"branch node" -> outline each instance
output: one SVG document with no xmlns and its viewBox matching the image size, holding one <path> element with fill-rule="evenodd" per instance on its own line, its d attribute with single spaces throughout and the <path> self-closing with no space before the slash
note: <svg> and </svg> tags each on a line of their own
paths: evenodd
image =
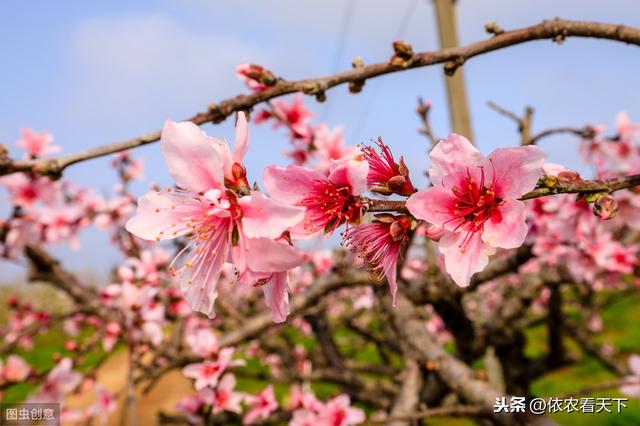
<svg viewBox="0 0 640 426">
<path fill-rule="evenodd" d="M 352 61 L 352 68 L 355 69 L 359 68 L 363 68 L 365 64 L 364 63 L 363 58 L 359 56 L 356 56 Z"/>
<path fill-rule="evenodd" d="M 401 40 L 395 40 L 393 44 L 394 51 L 396 56 L 400 57 L 400 58 L 409 61 L 414 55 L 412 47 L 408 42 Z"/>
<path fill-rule="evenodd" d="M 394 54 L 391 58 L 389 62 L 390 65 L 397 68 L 406 68 L 409 66 L 414 54 L 412 47 L 409 43 L 401 40 L 393 41 Z"/>
<path fill-rule="evenodd" d="M 505 33 L 504 29 L 499 26 L 496 22 L 493 21 L 488 23 L 484 26 L 486 32 L 494 35 L 495 36 Z"/>
<path fill-rule="evenodd" d="M 37 164 L 34 168 L 34 172 L 35 172 L 41 175 L 49 177 L 52 180 L 59 180 L 62 176 L 63 166 L 57 161 L 52 159 L 43 163 Z"/>
<path fill-rule="evenodd" d="M 219 123 L 223 121 L 226 117 L 221 108 L 217 103 L 212 103 L 208 105 L 208 113 L 210 116 L 210 120 L 214 123 Z"/>
<path fill-rule="evenodd" d="M 365 79 L 357 79 L 359 80 L 350 81 L 348 85 L 349 93 L 356 94 L 362 91 L 365 83 Z M 362 58 L 358 56 L 352 60 L 352 68 L 355 69 L 364 68 L 364 62 Z"/>
<path fill-rule="evenodd" d="M 554 189 L 558 186 L 558 178 L 555 176 L 550 175 L 546 175 L 544 176 L 538 180 L 537 187 L 540 188 L 545 188 L 553 190 Z"/>
<path fill-rule="evenodd" d="M 326 93 L 323 91 L 321 91 L 316 94 L 316 100 L 321 103 L 326 101 Z"/>
<path fill-rule="evenodd" d="M 553 42 L 557 43 L 558 45 L 562 45 L 564 42 L 566 38 L 567 37 L 563 34 L 559 34 L 554 37 Z"/>
<path fill-rule="evenodd" d="M 453 76 L 458 68 L 464 64 L 464 58 L 463 58 L 459 56 L 452 60 L 448 61 L 444 64 L 444 71 L 447 76 Z"/>
<path fill-rule="evenodd" d="M 305 82 L 300 86 L 300 90 L 305 94 L 318 96 L 317 95 L 324 92 L 327 88 L 326 83 L 322 82 L 313 81 L 311 82 Z"/>
<path fill-rule="evenodd" d="M 9 152 L 8 148 L 4 145 L 0 143 L 0 171 L 9 170 L 11 169 L 11 160 L 9 157 Z"/>
</svg>

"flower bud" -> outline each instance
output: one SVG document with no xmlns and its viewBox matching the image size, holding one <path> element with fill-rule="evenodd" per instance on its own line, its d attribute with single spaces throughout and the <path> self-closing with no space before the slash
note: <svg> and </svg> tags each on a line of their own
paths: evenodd
<svg viewBox="0 0 640 426">
<path fill-rule="evenodd" d="M 581 180 L 581 177 L 579 173 L 573 170 L 563 170 L 565 171 L 560 171 L 557 175 L 557 176 L 560 180 L 567 181 L 576 181 Z"/>
<path fill-rule="evenodd" d="M 407 60 L 411 59 L 414 54 L 411 45 L 405 41 L 401 40 L 393 41 L 393 46 L 395 55 L 402 59 Z"/>
<path fill-rule="evenodd" d="M 396 55 L 394 55 L 390 60 L 389 64 L 397 68 L 405 68 L 408 66 L 408 62 L 404 59 Z"/>
<path fill-rule="evenodd" d="M 235 162 L 232 166 L 231 171 L 232 177 L 233 175 L 233 180 L 225 178 L 225 184 L 227 187 L 236 191 L 242 195 L 248 195 L 250 192 L 250 187 L 246 175 L 246 168 L 242 164 Z"/>
<path fill-rule="evenodd" d="M 364 86 L 365 82 L 364 80 L 357 80 L 355 81 L 349 82 L 348 89 L 349 87 L 349 92 L 353 94 L 360 93 L 362 90 Z"/>
<path fill-rule="evenodd" d="M 396 175 L 388 180 L 387 183 L 387 187 L 391 192 L 392 193 L 401 193 L 401 192 L 405 186 L 406 182 L 406 178 L 404 176 L 400 175 Z M 408 193 L 409 196 L 412 193 Z"/>
<path fill-rule="evenodd" d="M 400 216 L 390 224 L 389 233 L 394 241 L 398 242 L 403 240 L 407 233 L 411 228 L 411 221 L 409 217 L 405 216 Z"/>
<path fill-rule="evenodd" d="M 436 242 L 438 242 L 445 232 L 444 228 L 428 223 L 424 223 L 421 227 L 421 229 L 426 238 L 428 238 Z"/>
<path fill-rule="evenodd" d="M 5 145 L 1 144 L 0 145 L 0 162 L 4 162 L 8 161 L 9 157 L 8 156 L 9 152 L 7 147 Z"/>
<path fill-rule="evenodd" d="M 243 69 L 239 71 L 247 77 L 263 84 L 266 86 L 272 86 L 276 84 L 277 80 L 272 72 L 259 65 L 254 64 L 250 64 Z"/>
<path fill-rule="evenodd" d="M 486 23 L 484 27 L 487 32 L 494 35 L 499 35 L 503 33 L 504 33 L 504 29 L 501 28 L 497 23 L 492 21 L 493 22 Z"/>
<path fill-rule="evenodd" d="M 594 214 L 600 218 L 604 220 L 608 220 L 613 218 L 617 215 L 619 206 L 617 200 L 610 195 L 606 194 L 598 198 L 595 202 L 592 209 Z"/>
</svg>

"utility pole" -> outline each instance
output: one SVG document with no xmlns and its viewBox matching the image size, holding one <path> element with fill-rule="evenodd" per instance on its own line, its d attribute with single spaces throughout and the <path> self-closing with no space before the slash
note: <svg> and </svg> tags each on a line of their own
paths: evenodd
<svg viewBox="0 0 640 426">
<path fill-rule="evenodd" d="M 462 67 L 459 67 L 454 74 L 445 76 L 446 87 L 448 97 L 450 121 L 453 132 L 460 134 L 473 141 L 470 117 L 463 71 Z M 456 0 L 434 0 L 440 45 L 441 48 L 449 48 L 458 46 L 456 4 Z"/>
</svg>

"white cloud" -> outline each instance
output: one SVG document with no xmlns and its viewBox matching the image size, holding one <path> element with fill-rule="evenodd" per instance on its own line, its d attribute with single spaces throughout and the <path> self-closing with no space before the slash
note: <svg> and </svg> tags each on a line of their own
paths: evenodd
<svg viewBox="0 0 640 426">
<path fill-rule="evenodd" d="M 242 42 L 237 38 L 208 33 L 200 34 L 183 27 L 171 18 L 160 16 L 130 16 L 115 18 L 93 19 L 85 21 L 75 29 L 71 46 L 71 59 L 77 68 L 77 81 L 65 109 L 76 118 L 79 113 L 84 118 L 99 123 L 118 123 L 129 129 L 137 123 L 153 120 L 157 123 L 169 116 L 177 118 L 205 108 L 208 102 L 226 96 L 234 95 L 244 89 L 235 76 L 235 66 L 246 59 L 265 60 L 267 54 L 255 44 Z"/>
</svg>

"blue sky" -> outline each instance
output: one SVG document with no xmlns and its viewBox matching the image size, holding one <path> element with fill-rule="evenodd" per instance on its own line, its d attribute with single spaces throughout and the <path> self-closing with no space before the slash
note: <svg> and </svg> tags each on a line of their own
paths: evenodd
<svg viewBox="0 0 640 426">
<path fill-rule="evenodd" d="M 206 0 L 181 0 L 89 2 L 81 1 L 52 2 L 43 0 L 26 2 L 0 1 L 0 113 L 0 142 L 12 147 L 23 125 L 51 131 L 67 153 L 158 129 L 166 118 L 178 120 L 205 109 L 208 103 L 246 91 L 234 74 L 236 64 L 246 61 L 263 64 L 285 79 L 296 79 L 322 75 L 349 67 L 352 57 L 361 56 L 367 64 L 389 59 L 392 41 L 399 33 L 419 51 L 437 49 L 433 8 L 428 0 L 404 0 L 390 1 L 352 0 L 352 19 L 342 47 L 338 48 L 347 0 L 299 1 L 226 2 Z M 465 66 L 475 140 L 482 151 L 518 143 L 514 124 L 485 106 L 490 99 L 518 112 L 528 105 L 535 107 L 534 129 L 591 123 L 612 125 L 615 113 L 626 109 L 636 120 L 640 119 L 640 92 L 638 88 L 640 49 L 602 40 L 568 39 L 562 46 L 546 41 L 533 42 L 472 59 Z M 404 154 L 416 181 L 423 183 L 422 171 L 427 169 L 426 140 L 415 132 L 419 124 L 414 112 L 418 94 L 433 101 L 432 123 L 437 134 L 444 137 L 449 131 L 442 68 L 432 67 L 387 76 L 367 82 L 364 92 L 354 97 L 343 86 L 329 92 L 327 105 L 317 105 L 310 97 L 308 104 L 332 125 L 344 125 L 349 143 L 356 144 L 381 135 L 397 154 Z M 482 0 L 459 0 L 459 27 L 461 44 L 485 39 L 484 24 L 494 20 L 507 30 L 557 17 L 639 25 L 640 6 L 636 0 Z M 107 247 L 105 237 L 91 231 L 84 234 L 81 255 L 60 246 L 54 250 L 71 267 L 103 274 L 119 257 Z M 265 126 L 252 128 L 248 167 L 252 178 L 259 181 L 265 165 L 284 162 L 280 154 L 287 146 L 286 136 Z M 97 160 L 70 168 L 66 176 L 102 192 L 109 191 L 115 182 L 105 160 Z M 548 151 L 550 160 L 585 170 L 576 155 L 573 137 L 550 138 L 541 145 Z M 156 144 L 136 152 L 147 163 L 146 178 L 167 185 L 171 184 Z M 218 126 L 205 125 L 207 133 L 232 141 L 231 121 Z M 0 282 L 21 270 L 0 264 Z M 405 29 L 399 27 L 407 10 L 413 12 Z M 146 189 L 148 181 L 135 187 L 140 194 Z"/>
</svg>

